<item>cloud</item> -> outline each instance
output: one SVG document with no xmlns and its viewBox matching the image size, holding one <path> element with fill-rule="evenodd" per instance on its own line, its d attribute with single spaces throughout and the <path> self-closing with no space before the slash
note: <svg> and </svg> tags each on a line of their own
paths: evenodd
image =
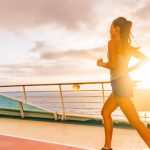
<svg viewBox="0 0 150 150">
<path fill-rule="evenodd" d="M 142 41 L 143 45 L 147 45 L 146 44 L 147 43 L 148 46 L 149 45 L 148 42 L 147 42 L 146 42 L 148 38 L 150 37 L 148 36 L 150 35 L 146 34 L 150 32 L 150 27 L 149 29 L 150 23 L 149 21 L 150 17 L 149 9 L 150 7 L 150 1 L 148 0 L 144 0 L 139 2 L 138 7 L 137 6 L 135 10 L 134 8 L 130 14 L 131 16 L 134 20 L 133 22 L 134 22 L 133 26 L 136 28 L 136 32 L 134 34 Z"/>
<path fill-rule="evenodd" d="M 87 65 L 86 63 L 81 65 L 82 64 L 68 64 L 68 62 L 65 62 L 61 63 L 61 62 L 57 64 L 53 63 L 52 63 L 48 65 L 33 65 L 32 63 L 32 66 L 28 64 L 26 65 L 6 65 L 0 66 L 1 70 L 0 76 L 3 78 L 15 78 L 13 79 L 24 78 L 37 77 L 41 78 L 44 77 L 59 76 L 64 76 L 69 77 L 74 76 L 82 76 L 80 77 L 87 75 L 87 76 L 94 75 L 98 74 L 98 67 L 96 66 L 96 62 L 94 62 L 95 66 L 95 68 L 92 67 Z M 106 71 L 102 72 L 105 73 L 105 72 Z"/>
<path fill-rule="evenodd" d="M 41 53 L 41 59 L 51 60 L 54 59 L 70 59 L 79 60 L 84 59 L 88 60 L 92 59 L 92 60 L 97 58 L 99 54 L 100 57 L 100 49 L 98 48 L 94 48 L 96 49 L 82 50 L 69 50 L 61 52 L 57 51 L 58 52 L 47 52 Z"/>
<path fill-rule="evenodd" d="M 79 65 L 71 65 L 66 62 L 62 64 L 60 63 L 56 65 L 54 64 L 48 65 L 50 66 L 35 65 L 29 66 L 29 64 L 25 65 L 27 66 L 21 65 L 17 65 L 17 64 L 12 66 L 10 65 L 0 66 L 0 69 L 3 70 L 0 74 L 0 82 L 5 85 L 6 84 L 21 84 L 40 83 L 54 83 L 71 82 L 82 81 L 80 82 L 89 81 L 102 81 L 102 79 L 108 77 L 109 74 L 106 70 L 101 73 L 102 71 L 98 69 L 98 67 L 93 68 L 84 64 L 84 67 Z M 13 70 L 12 68 L 13 66 Z"/>
<path fill-rule="evenodd" d="M 79 60 L 77 61 L 83 60 L 87 60 L 87 61 L 91 60 L 95 60 L 99 57 L 101 57 L 105 54 L 107 49 L 104 47 L 101 48 L 99 47 L 94 48 L 90 49 L 83 49 L 77 50 L 73 49 L 67 50 L 58 50 L 42 41 L 38 41 L 34 44 L 36 45 L 29 51 L 36 53 L 35 52 L 39 53 L 40 57 L 40 59 L 49 60 L 57 60 L 61 59 L 66 60 L 76 60 L 74 61 Z"/>
<path fill-rule="evenodd" d="M 57 49 L 57 48 L 49 44 L 48 44 L 44 41 L 35 41 L 35 44 L 33 48 L 29 50 L 32 52 L 36 52 L 41 53 L 43 52 L 52 50 Z"/>
<path fill-rule="evenodd" d="M 131 14 L 137 18 L 139 18 L 141 20 L 145 20 L 146 21 L 147 20 L 148 21 L 150 17 L 149 9 L 150 7 L 150 1 L 143 1 L 142 5 L 140 5 L 140 7 L 135 10 L 133 10 L 135 11 Z"/>
<path fill-rule="evenodd" d="M 55 78 L 57 81 L 57 78 L 62 79 L 66 78 L 64 79 L 70 78 L 70 80 L 81 79 L 85 79 L 87 78 L 91 80 L 93 78 L 94 81 L 96 75 L 99 79 L 99 69 L 96 65 L 96 63 L 97 59 L 104 55 L 106 55 L 106 47 L 99 47 L 88 49 L 84 49 L 74 50 L 76 49 L 68 50 L 58 50 L 58 49 L 43 41 L 36 41 L 34 47 L 29 51 L 34 54 L 36 53 L 40 56 L 39 58 L 35 57 L 31 57 L 34 58 L 18 64 L 2 65 L 0 65 L 1 72 L 0 73 L 0 78 L 7 78 L 7 81 L 12 80 L 14 81 L 12 82 L 23 82 L 23 84 L 26 80 L 28 83 L 31 82 L 36 79 L 36 81 L 42 80 L 42 78 L 45 80 L 51 78 L 49 79 Z M 105 76 L 106 70 L 103 70 L 101 74 L 101 75 Z M 14 80 L 16 79 L 17 81 Z"/>
<path fill-rule="evenodd" d="M 58 26 L 67 28 L 72 30 L 80 28 L 82 26 L 86 26 L 91 25 L 94 21 L 94 6 L 98 0 L 89 0 L 91 1 L 83 0 L 78 1 L 76 0 L 26 0 L 1 0 L 0 3 L 0 27 L 3 28 L 11 30 L 30 29 L 32 29 L 36 27 L 47 26 Z"/>
<path fill-rule="evenodd" d="M 38 53 L 40 57 L 39 58 L 35 58 L 29 61 L 23 63 L 17 64 L 4 65 L 0 65 L 1 72 L 0 75 L 2 77 L 9 77 L 13 78 L 17 77 L 18 78 L 23 77 L 27 78 L 34 77 L 63 76 L 67 77 L 76 76 L 76 75 L 81 76 L 81 77 L 86 75 L 88 76 L 96 74 L 98 74 L 98 68 L 96 64 L 97 59 L 102 57 L 107 54 L 106 53 L 106 47 L 98 47 L 89 49 L 85 49 L 75 50 L 76 49 L 61 51 L 63 50 L 51 49 L 54 48 L 50 45 L 42 41 L 37 41 L 34 47 L 29 51 L 33 53 Z M 103 74 L 105 74 L 105 71 L 103 71 Z"/>
</svg>

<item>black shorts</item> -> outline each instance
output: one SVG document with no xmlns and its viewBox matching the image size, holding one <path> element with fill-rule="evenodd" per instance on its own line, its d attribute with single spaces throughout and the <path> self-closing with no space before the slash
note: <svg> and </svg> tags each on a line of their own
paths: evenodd
<svg viewBox="0 0 150 150">
<path fill-rule="evenodd" d="M 115 80 L 111 81 L 112 90 L 113 94 L 117 97 L 126 98 L 132 97 L 133 95 L 133 83 L 131 79 L 127 76 L 123 77 L 121 77 Z"/>
</svg>

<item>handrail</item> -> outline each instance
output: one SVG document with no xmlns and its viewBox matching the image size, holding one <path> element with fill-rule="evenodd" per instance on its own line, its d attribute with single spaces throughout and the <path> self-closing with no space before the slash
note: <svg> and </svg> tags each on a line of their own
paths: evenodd
<svg viewBox="0 0 150 150">
<path fill-rule="evenodd" d="M 0 85 L 0 87 L 14 87 L 27 86 L 44 86 L 57 85 L 66 85 L 79 84 L 102 84 L 100 83 L 106 84 L 111 82 L 108 81 L 104 81 L 100 82 L 74 82 L 62 83 L 64 82 L 60 83 L 53 83 L 39 84 L 23 84 L 9 85 Z"/>
</svg>

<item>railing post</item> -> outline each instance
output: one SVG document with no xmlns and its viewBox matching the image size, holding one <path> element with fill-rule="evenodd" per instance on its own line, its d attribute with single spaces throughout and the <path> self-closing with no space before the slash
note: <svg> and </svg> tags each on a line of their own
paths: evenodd
<svg viewBox="0 0 150 150">
<path fill-rule="evenodd" d="M 64 104 L 63 96 L 62 92 L 62 88 L 60 84 L 59 85 L 60 95 L 61 99 L 62 109 L 62 120 L 64 120 L 65 119 L 66 121 L 65 113 Z"/>
<path fill-rule="evenodd" d="M 20 110 L 21 117 L 24 118 L 24 114 L 22 102 L 18 101 L 18 103 Z"/>
<path fill-rule="evenodd" d="M 104 88 L 104 83 L 100 83 L 102 84 L 102 91 L 103 103 L 103 105 L 105 101 L 105 97 Z"/>
<path fill-rule="evenodd" d="M 56 111 L 54 114 L 54 119 L 57 120 L 58 118 Z"/>
<path fill-rule="evenodd" d="M 23 84 L 23 88 L 24 98 L 25 102 L 28 103 L 27 100 L 26 92 L 25 87 Z"/>
<path fill-rule="evenodd" d="M 103 105 L 105 101 L 105 97 L 104 88 L 104 83 L 100 83 L 102 84 L 102 93 L 103 103 Z M 102 118 L 102 124 L 104 124 L 104 120 Z"/>
</svg>

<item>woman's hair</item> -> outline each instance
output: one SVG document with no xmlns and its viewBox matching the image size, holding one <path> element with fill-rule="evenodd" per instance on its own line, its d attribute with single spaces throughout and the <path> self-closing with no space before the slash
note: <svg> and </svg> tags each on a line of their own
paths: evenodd
<svg viewBox="0 0 150 150">
<path fill-rule="evenodd" d="M 127 20 L 126 18 L 122 17 L 118 17 L 117 19 L 113 20 L 112 24 L 113 24 L 115 28 L 116 26 L 120 28 L 120 35 L 121 41 L 123 48 L 124 49 L 125 49 L 131 45 L 131 35 L 132 37 L 131 32 L 132 22 Z"/>
</svg>

